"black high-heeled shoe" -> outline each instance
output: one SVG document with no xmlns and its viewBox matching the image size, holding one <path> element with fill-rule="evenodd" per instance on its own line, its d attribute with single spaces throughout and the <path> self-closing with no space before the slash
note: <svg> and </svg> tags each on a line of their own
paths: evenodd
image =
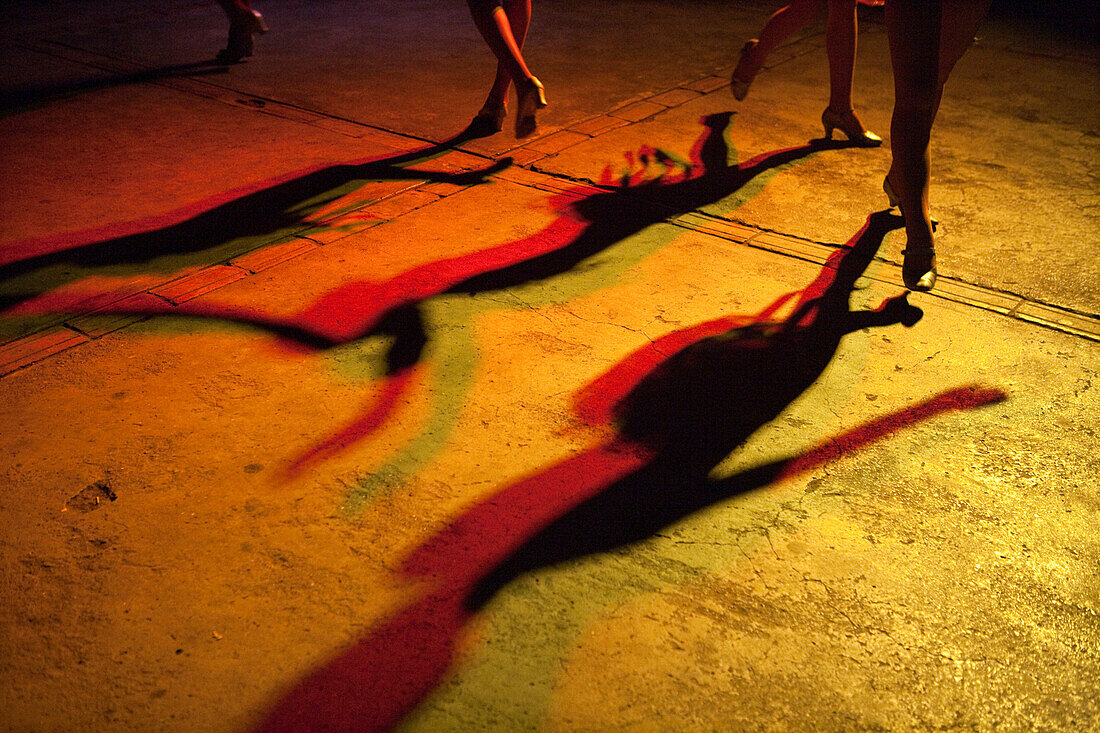
<svg viewBox="0 0 1100 733">
<path fill-rule="evenodd" d="M 901 251 L 904 257 L 902 270 L 903 282 L 908 289 L 914 291 L 926 292 L 933 289 L 937 279 L 936 256 L 933 244 L 918 247 L 907 244 L 907 248 Z M 890 181 L 889 174 L 883 180 L 882 188 L 891 207 L 897 207 L 900 213 L 904 216 L 899 196 Z"/>
<path fill-rule="evenodd" d="M 821 115 L 821 120 L 825 133 L 825 138 L 831 141 L 834 129 L 838 129 L 844 133 L 849 141 L 861 147 L 876 147 L 881 145 L 883 141 L 881 137 L 876 134 L 865 129 L 852 109 L 842 113 L 837 113 L 827 107 Z"/>
<path fill-rule="evenodd" d="M 738 64 L 731 76 L 731 81 L 730 85 L 733 96 L 739 101 L 745 99 L 752 83 L 760 67 L 752 64 L 749 58 L 759 41 L 751 38 L 742 48 Z"/>
<path fill-rule="evenodd" d="M 887 197 L 888 201 L 890 207 L 898 207 L 900 211 L 900 200 L 887 175 L 883 181 L 882 187 L 883 191 Z"/>
<path fill-rule="evenodd" d="M 474 117 L 467 129 L 467 134 L 476 137 L 486 137 L 501 131 L 507 112 L 506 104 L 493 105 L 486 103 Z"/>
<path fill-rule="evenodd" d="M 220 51 L 215 58 L 218 63 L 227 65 L 239 63 L 244 59 L 253 55 L 254 49 L 254 36 L 266 33 L 269 29 L 259 11 L 251 10 L 249 13 L 231 21 L 229 31 L 229 36 L 226 48 Z"/>
<path fill-rule="evenodd" d="M 932 291 L 937 281 L 936 256 L 934 246 L 930 244 L 926 246 L 916 247 L 907 244 L 906 248 L 902 251 L 904 258 L 902 270 L 903 282 L 909 290 L 923 292 Z"/>
<path fill-rule="evenodd" d="M 537 122 L 535 116 L 536 111 L 547 106 L 544 87 L 538 79 L 533 76 L 528 79 L 516 84 L 517 92 L 517 106 L 515 124 L 515 135 L 517 139 L 528 137 L 537 130 Z"/>
</svg>

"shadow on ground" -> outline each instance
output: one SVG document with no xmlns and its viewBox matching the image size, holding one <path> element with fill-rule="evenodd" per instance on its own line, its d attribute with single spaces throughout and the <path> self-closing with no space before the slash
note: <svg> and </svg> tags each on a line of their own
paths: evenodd
<svg viewBox="0 0 1100 733">
<path fill-rule="evenodd" d="M 471 138 L 466 131 L 445 141 L 394 156 L 378 157 L 295 172 L 191 204 L 161 216 L 134 221 L 124 221 L 91 230 L 9 243 L 0 252 L 0 308 L 7 308 L 85 277 L 91 268 L 174 272 L 188 266 L 223 262 L 297 229 L 324 232 L 349 211 L 339 208 L 340 199 L 369 181 L 396 180 L 443 182 L 464 186 L 479 183 L 512 165 L 507 157 L 477 170 L 456 172 L 417 170 L 414 165 L 441 156 Z"/>
<path fill-rule="evenodd" d="M 191 254 L 209 260 L 214 249 L 231 245 L 242 237 L 270 236 L 294 224 L 337 222 L 348 212 L 340 208 L 341 197 L 364 180 L 420 179 L 475 184 L 512 164 L 507 158 L 477 170 L 460 173 L 432 172 L 406 167 L 444 153 L 471 134 L 467 130 L 445 143 L 391 157 L 324 168 L 259 188 L 187 217 L 178 211 L 172 215 L 179 223 L 80 244 L 80 237 L 39 240 L 6 250 L 0 275 L 31 274 L 30 293 L 7 296 L 6 317 L 21 318 L 60 313 L 165 316 L 223 321 L 247 325 L 275 335 L 291 350 L 321 350 L 376 336 L 388 339 L 384 358 L 387 380 L 378 403 L 365 406 L 360 416 L 290 460 L 289 475 L 344 450 L 378 429 L 409 383 L 409 370 L 420 361 L 429 338 L 424 328 L 422 305 L 434 296 L 498 291 L 563 275 L 595 255 L 653 225 L 726 198 L 759 177 L 824 150 L 844 149 L 851 144 L 819 139 L 731 164 L 726 134 L 733 112 L 723 112 L 701 118 L 702 131 L 687 160 L 679 160 L 661 149 L 645 146 L 631 159 L 640 166 L 617 179 L 606 169 L 598 186 L 578 186 L 555 197 L 551 203 L 562 211 L 558 218 L 536 234 L 484 250 L 416 267 L 385 281 L 353 281 L 327 292 L 306 308 L 291 316 L 273 316 L 247 304 L 230 304 L 204 299 L 175 304 L 153 296 L 81 289 L 80 284 L 58 289 L 56 279 L 77 276 L 79 267 L 145 263 L 159 256 Z M 53 279 L 46 283 L 32 275 L 40 269 Z M 119 226 L 144 227 L 144 221 Z"/>
<path fill-rule="evenodd" d="M 618 427 L 615 436 L 579 455 L 510 484 L 472 508 L 408 556 L 402 569 L 406 577 L 427 583 L 430 589 L 307 677 L 278 702 L 258 729 L 267 732 L 315 728 L 338 731 L 389 729 L 431 691 L 452 665 L 456 643 L 471 617 L 513 579 L 523 573 L 636 542 L 697 511 L 820 465 L 940 412 L 977 408 L 1004 399 L 1002 391 L 971 386 L 948 391 L 923 403 L 863 425 L 802 454 L 764 464 L 723 479 L 712 479 L 709 472 L 752 433 L 769 422 L 815 381 L 833 357 L 844 335 L 861 328 L 916 324 L 922 313 L 899 294 L 872 311 L 850 311 L 848 297 L 887 233 L 900 220 L 881 211 L 870 216 L 864 229 L 826 265 L 817 279 L 802 292 L 791 316 L 777 323 L 760 318 L 722 318 L 667 337 L 650 354 L 678 341 L 685 342 L 668 360 L 629 358 L 600 381 L 599 388 L 579 396 L 578 410 L 591 418 L 610 417 Z"/>
</svg>

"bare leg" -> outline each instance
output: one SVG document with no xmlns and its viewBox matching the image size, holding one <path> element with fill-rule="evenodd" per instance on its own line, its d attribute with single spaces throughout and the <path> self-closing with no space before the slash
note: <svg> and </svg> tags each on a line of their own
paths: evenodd
<svg viewBox="0 0 1100 733">
<path fill-rule="evenodd" d="M 739 62 L 731 77 L 731 88 L 736 99 L 744 99 L 752 82 L 772 51 L 787 38 L 814 19 L 821 7 L 823 0 L 794 0 L 791 4 L 780 9 L 770 17 L 761 31 L 759 38 L 748 41 L 741 52 Z"/>
<path fill-rule="evenodd" d="M 485 41 L 496 57 L 498 61 L 512 81 L 517 83 L 532 76 L 523 58 L 508 15 L 502 6 L 492 6 L 482 0 L 467 0 L 474 22 Z"/>
<path fill-rule="evenodd" d="M 769 18 L 761 32 L 753 54 L 757 67 L 762 66 L 770 53 L 779 45 L 796 32 L 813 20 L 817 15 L 822 5 L 821 0 L 794 0 L 791 4 L 777 11 Z"/>
<path fill-rule="evenodd" d="M 930 158 L 929 153 L 930 136 L 948 75 L 972 41 L 974 33 L 988 8 L 989 0 L 891 0 L 886 6 L 886 19 L 895 83 L 895 103 L 891 126 L 893 162 L 887 180 L 896 195 L 905 219 L 907 242 L 903 276 L 908 287 L 929 290 L 934 279 L 933 231 L 929 211 Z M 931 271 L 931 278 L 920 276 L 923 271 Z"/>
<path fill-rule="evenodd" d="M 497 5 L 490 0 L 466 0 L 476 26 L 498 61 L 498 71 L 489 99 L 495 101 L 500 98 L 501 104 L 496 110 L 502 110 L 509 80 L 517 87 L 516 137 L 526 137 L 536 130 L 535 111 L 546 105 L 542 86 L 530 71 L 523 58 L 520 48 L 525 39 L 530 19 L 530 0 L 505 0 L 504 5 Z M 517 10 L 517 17 L 513 20 L 509 14 L 509 9 Z M 480 112 L 474 123 L 484 117 Z M 498 124 L 502 116 L 498 116 L 495 120 Z M 498 91 L 502 93 L 500 97 L 495 96 Z"/>
<path fill-rule="evenodd" d="M 841 129 L 852 143 L 865 147 L 881 146 L 882 140 L 878 135 L 866 130 L 856 113 L 852 101 L 852 91 L 857 44 L 858 24 L 856 0 L 828 0 L 828 9 L 826 29 L 826 47 L 829 64 L 830 90 L 830 103 L 822 115 L 822 121 L 827 137 L 831 137 L 833 128 Z"/>
<path fill-rule="evenodd" d="M 829 138 L 833 129 L 841 129 L 852 143 L 868 147 L 882 145 L 881 137 L 867 131 L 853 110 L 852 91 L 857 44 L 857 0 L 827 0 L 826 48 L 829 65 L 830 89 L 830 102 L 822 116 L 822 123 Z M 821 6 L 820 0 L 798 0 L 774 13 L 764 27 L 757 41 L 746 44 L 739 63 L 731 78 L 731 88 L 736 98 L 743 99 L 747 94 L 749 86 L 770 53 L 787 38 L 815 18 Z"/>
<path fill-rule="evenodd" d="M 936 101 L 936 113 L 938 111 L 944 87 L 951 72 L 958 61 L 972 45 L 978 28 L 988 12 L 992 0 L 943 0 L 938 81 L 938 89 Z"/>
<path fill-rule="evenodd" d="M 531 0 L 506 0 L 503 9 L 508 21 L 510 31 L 517 49 L 521 53 L 525 41 L 531 18 Z M 485 110 L 493 110 L 503 108 L 507 100 L 512 78 L 505 64 L 498 61 L 495 78 L 483 108 Z"/>
<path fill-rule="evenodd" d="M 829 0 L 826 29 L 826 47 L 829 65 L 830 91 L 829 108 L 840 115 L 853 109 L 852 91 L 857 44 L 857 0 Z"/>
<path fill-rule="evenodd" d="M 889 179 L 905 216 L 908 248 L 931 248 L 933 239 L 928 207 L 930 133 L 939 99 L 938 68 L 942 3 L 923 0 L 892 0 L 886 5 L 885 12 L 895 87 L 895 101 L 891 124 L 891 144 L 893 161 Z"/>
</svg>

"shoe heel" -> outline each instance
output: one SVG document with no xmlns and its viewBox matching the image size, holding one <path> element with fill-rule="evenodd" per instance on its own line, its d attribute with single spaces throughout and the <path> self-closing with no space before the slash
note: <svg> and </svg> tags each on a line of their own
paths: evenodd
<svg viewBox="0 0 1100 733">
<path fill-rule="evenodd" d="M 833 141 L 833 133 L 839 126 L 843 132 L 847 133 L 840 125 L 839 121 L 836 115 L 832 114 L 827 107 L 822 113 L 821 118 L 821 123 L 823 127 L 825 140 Z"/>
<path fill-rule="evenodd" d="M 888 176 L 884 178 L 882 186 L 884 192 L 887 198 L 890 207 L 898 207 L 900 212 L 900 201 L 890 181 Z"/>
<path fill-rule="evenodd" d="M 517 138 L 523 138 L 534 134 L 537 128 L 535 114 L 537 110 L 545 108 L 547 104 L 544 87 L 537 78 L 532 77 L 525 82 L 523 88 L 517 82 L 517 108 L 515 126 L 515 133 Z"/>
<path fill-rule="evenodd" d="M 933 247 L 918 248 L 908 247 L 901 251 L 904 257 L 902 269 L 903 282 L 907 289 L 917 292 L 927 292 L 933 289 L 937 281 L 936 255 Z"/>
<path fill-rule="evenodd" d="M 755 77 L 760 68 L 753 68 L 749 58 L 758 43 L 758 39 L 750 39 L 742 48 L 738 64 L 731 76 L 730 86 L 734 97 L 739 101 L 744 100 Z"/>
<path fill-rule="evenodd" d="M 882 139 L 877 135 L 863 128 L 851 109 L 845 114 L 834 113 L 829 107 L 822 112 L 821 120 L 827 139 L 832 140 L 832 133 L 834 129 L 839 129 L 847 138 L 850 143 L 862 147 L 876 147 L 882 144 Z"/>
</svg>

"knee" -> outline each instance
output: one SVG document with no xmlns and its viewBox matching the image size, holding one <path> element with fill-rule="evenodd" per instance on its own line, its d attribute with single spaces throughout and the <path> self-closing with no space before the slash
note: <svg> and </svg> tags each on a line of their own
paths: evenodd
<svg viewBox="0 0 1100 733">
<path fill-rule="evenodd" d="M 935 106 L 940 86 L 939 77 L 939 70 L 935 65 L 922 63 L 908 64 L 903 62 L 894 66 L 895 105 L 913 109 L 930 109 Z"/>
</svg>

